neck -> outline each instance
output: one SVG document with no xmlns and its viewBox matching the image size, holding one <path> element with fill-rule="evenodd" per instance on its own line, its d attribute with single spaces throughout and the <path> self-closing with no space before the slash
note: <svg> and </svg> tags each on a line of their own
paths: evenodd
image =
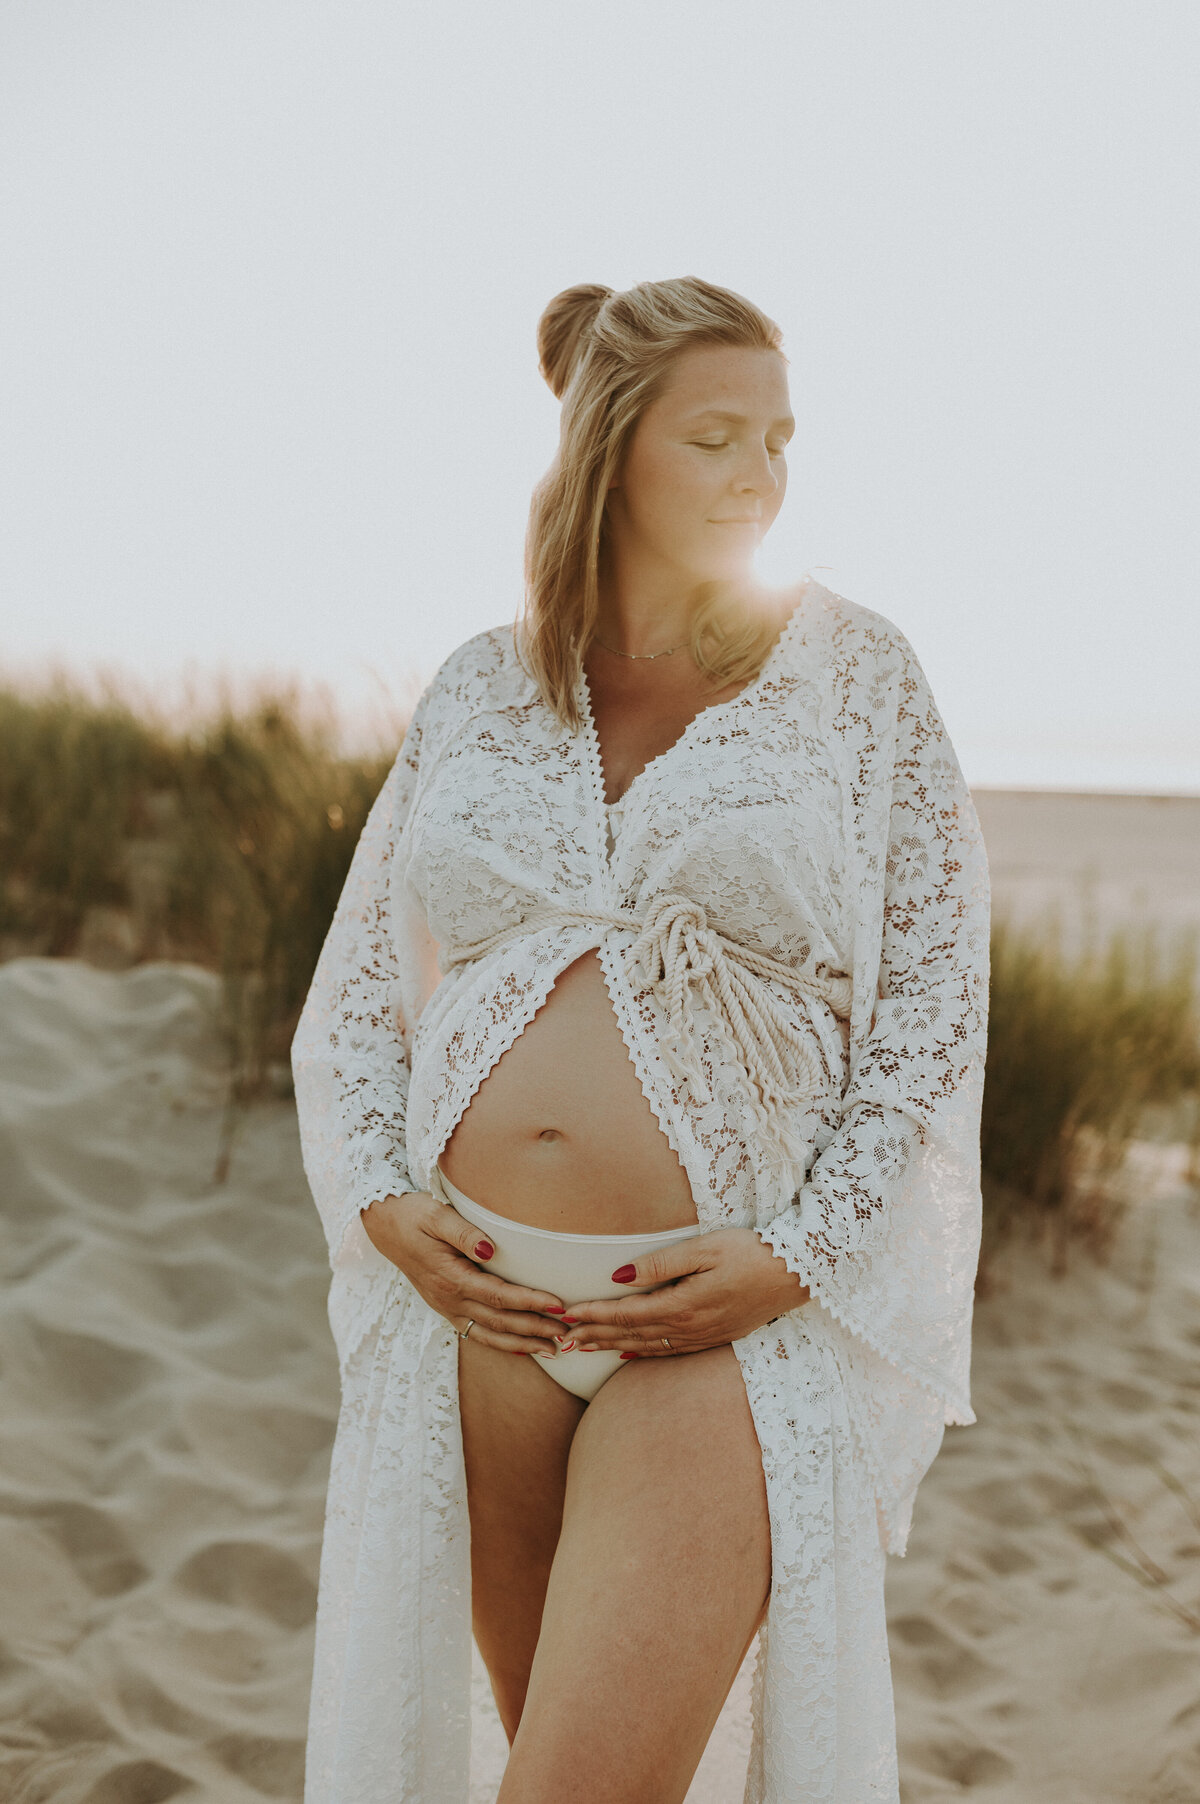
<svg viewBox="0 0 1200 1804">
<path fill-rule="evenodd" d="M 679 570 L 642 572 L 635 578 L 619 577 L 601 567 L 595 634 L 610 648 L 626 655 L 644 657 L 688 642 L 697 610 L 720 589 L 753 591 L 757 586 L 749 575 L 742 583 L 719 577 L 680 583 Z"/>
</svg>

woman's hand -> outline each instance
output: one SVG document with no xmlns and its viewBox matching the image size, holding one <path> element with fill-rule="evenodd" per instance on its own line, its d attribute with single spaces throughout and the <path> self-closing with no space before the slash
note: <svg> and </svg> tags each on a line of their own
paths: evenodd
<svg viewBox="0 0 1200 1804">
<path fill-rule="evenodd" d="M 620 1268 L 620 1281 L 665 1286 L 649 1294 L 572 1305 L 565 1319 L 579 1349 L 619 1350 L 626 1357 L 667 1357 L 727 1344 L 808 1301 L 810 1291 L 752 1229 L 734 1227 L 699 1235 L 647 1255 L 633 1265 Z"/>
<path fill-rule="evenodd" d="M 426 1191 L 378 1199 L 359 1214 L 371 1244 L 403 1272 L 424 1300 L 459 1332 L 473 1319 L 470 1340 L 496 1349 L 552 1357 L 557 1350 L 556 1339 L 562 1336 L 563 1301 L 551 1293 L 520 1286 L 480 1269 L 475 1260 L 492 1258 L 495 1248 L 452 1207 Z"/>
</svg>

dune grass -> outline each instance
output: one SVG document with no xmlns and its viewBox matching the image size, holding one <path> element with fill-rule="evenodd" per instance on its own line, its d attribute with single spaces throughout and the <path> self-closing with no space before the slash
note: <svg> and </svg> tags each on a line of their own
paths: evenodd
<svg viewBox="0 0 1200 1804">
<path fill-rule="evenodd" d="M 254 1097 L 288 1091 L 290 1039 L 361 828 L 403 736 L 362 758 L 343 755 L 335 714 L 290 686 L 259 688 L 249 702 L 218 701 L 204 717 L 177 721 L 112 689 L 97 697 L 63 676 L 35 691 L 0 686 L 0 958 L 29 953 L 82 957 L 115 968 L 158 957 L 191 960 L 221 973 L 230 1078 L 227 1129 L 217 1175 L 224 1176 L 240 1115 Z M 1200 1044 L 1194 943 L 1164 955 L 1153 933 L 1121 931 L 1068 956 L 1054 927 L 1018 931 L 1000 918 L 993 923 L 988 1061 L 981 1136 L 985 1199 L 985 1255 L 1018 1227 L 1045 1233 L 1061 1266 L 1068 1244 L 1084 1242 L 1103 1253 L 1123 1206 L 1116 1177 L 1134 1136 L 1164 1129 L 1200 1142 Z"/>
<path fill-rule="evenodd" d="M 1193 1182 L 1200 1145 L 1200 1022 L 1197 1006 L 1197 948 L 1194 935 L 1164 945 L 1156 928 L 1117 927 L 1103 937 L 1094 930 L 1077 949 L 1067 952 L 1058 920 L 1020 929 L 993 914 L 988 1050 L 981 1132 L 985 1198 L 985 1256 L 1015 1228 L 1033 1229 L 1048 1240 L 1060 1269 L 1070 1244 L 1086 1240 L 1098 1254 L 1107 1251 L 1127 1201 L 1118 1179 L 1134 1137 L 1183 1139 L 1191 1144 Z"/>
<path fill-rule="evenodd" d="M 157 957 L 190 960 L 221 973 L 230 1071 L 230 1130 L 238 1108 L 270 1088 L 287 1089 L 290 1040 L 359 834 L 395 751 L 352 759 L 339 753 L 335 720 L 290 689 L 264 689 L 239 709 L 226 699 L 204 720 L 179 727 L 113 693 L 98 701 L 62 678 L 39 694 L 0 689 L 0 957 L 26 953 L 83 957 L 114 969 Z"/>
</svg>

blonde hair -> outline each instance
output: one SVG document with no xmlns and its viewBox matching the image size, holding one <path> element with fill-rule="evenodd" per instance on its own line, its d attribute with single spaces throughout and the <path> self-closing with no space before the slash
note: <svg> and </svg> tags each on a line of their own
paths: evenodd
<svg viewBox="0 0 1200 1804">
<path fill-rule="evenodd" d="M 777 324 L 743 296 L 693 277 L 643 282 L 622 292 L 597 284 L 580 284 L 555 295 L 538 321 L 537 344 L 540 371 L 562 405 L 559 450 L 533 493 L 525 541 L 523 610 L 514 629 L 518 657 L 557 717 L 574 731 L 582 725 L 576 692 L 585 652 L 597 627 L 600 559 L 608 489 L 642 414 L 663 390 L 678 354 L 695 345 L 726 345 L 782 351 L 782 334 Z M 722 685 L 754 679 L 777 635 L 783 612 L 752 605 L 744 586 L 715 580 L 702 586 L 688 644 L 698 668 Z"/>
</svg>

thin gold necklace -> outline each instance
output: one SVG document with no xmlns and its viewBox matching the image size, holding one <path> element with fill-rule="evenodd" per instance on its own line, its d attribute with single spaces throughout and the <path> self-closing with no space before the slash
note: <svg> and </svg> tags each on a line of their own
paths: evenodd
<svg viewBox="0 0 1200 1804">
<path fill-rule="evenodd" d="M 685 641 L 680 644 L 651 654 L 635 654 L 622 651 L 609 645 L 595 636 L 598 644 L 615 655 L 637 660 L 652 660 L 663 656 L 670 655 L 682 648 L 689 642 Z"/>
</svg>

